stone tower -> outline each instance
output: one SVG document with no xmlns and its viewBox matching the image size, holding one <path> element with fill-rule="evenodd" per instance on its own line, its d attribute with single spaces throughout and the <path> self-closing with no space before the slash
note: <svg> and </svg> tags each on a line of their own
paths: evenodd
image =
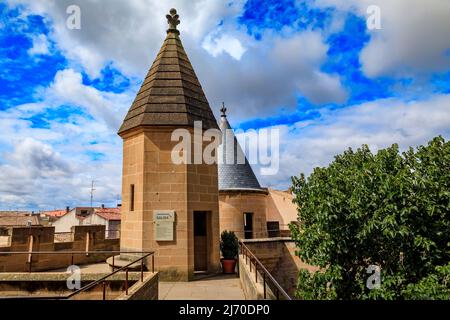
<svg viewBox="0 0 450 320">
<path fill-rule="evenodd" d="M 169 25 L 166 38 L 118 132 L 123 140 L 122 215 L 121 232 L 121 250 L 130 251 L 155 250 L 155 265 L 162 279 L 178 281 L 186 281 L 191 279 L 196 271 L 213 273 L 218 271 L 220 262 L 219 245 L 218 172 L 217 164 L 195 163 L 191 161 L 177 165 L 172 160 L 172 150 L 180 141 L 171 141 L 172 133 L 178 129 L 184 129 L 192 135 L 190 145 L 195 151 L 194 122 L 201 121 L 200 133 L 210 129 L 218 129 L 217 123 L 197 77 L 183 47 L 177 28 L 179 17 L 175 9 L 171 9 L 167 17 Z M 206 145 L 202 141 L 200 151 L 202 152 Z"/>
<path fill-rule="evenodd" d="M 253 170 L 233 132 L 226 115 L 227 109 L 223 105 L 220 124 L 220 128 L 222 132 L 222 143 L 219 148 L 219 153 L 221 157 L 218 167 L 219 179 L 219 200 L 220 222 L 220 231 L 229 230 L 234 231 L 239 238 L 263 238 L 267 237 L 267 223 L 266 219 L 267 211 L 267 198 L 268 190 L 261 187 Z M 238 156 L 240 153 L 243 157 L 243 161 L 239 161 Z"/>
</svg>

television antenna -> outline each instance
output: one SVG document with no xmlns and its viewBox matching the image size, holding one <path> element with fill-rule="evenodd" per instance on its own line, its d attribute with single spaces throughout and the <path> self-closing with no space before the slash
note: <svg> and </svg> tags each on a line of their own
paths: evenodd
<svg viewBox="0 0 450 320">
<path fill-rule="evenodd" d="M 91 183 L 90 198 L 90 206 L 92 209 L 93 205 L 93 198 L 94 192 L 96 189 L 94 187 L 94 181 L 93 179 Z"/>
</svg>

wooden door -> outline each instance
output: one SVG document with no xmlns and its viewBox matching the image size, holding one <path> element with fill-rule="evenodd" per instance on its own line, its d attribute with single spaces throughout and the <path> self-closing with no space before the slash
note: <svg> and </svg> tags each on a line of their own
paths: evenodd
<svg viewBox="0 0 450 320">
<path fill-rule="evenodd" d="M 207 271 L 207 212 L 194 212 L 194 271 Z"/>
</svg>

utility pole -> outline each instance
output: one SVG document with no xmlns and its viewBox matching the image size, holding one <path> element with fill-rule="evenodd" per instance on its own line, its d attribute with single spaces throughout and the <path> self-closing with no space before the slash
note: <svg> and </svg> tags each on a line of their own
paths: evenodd
<svg viewBox="0 0 450 320">
<path fill-rule="evenodd" d="M 90 200 L 90 207 L 93 208 L 93 196 L 94 192 L 96 189 L 94 187 L 94 181 L 93 179 L 91 185 Z"/>
</svg>

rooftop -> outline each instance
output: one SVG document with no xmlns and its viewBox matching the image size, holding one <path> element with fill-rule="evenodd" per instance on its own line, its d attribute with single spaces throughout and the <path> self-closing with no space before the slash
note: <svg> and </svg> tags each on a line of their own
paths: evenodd
<svg viewBox="0 0 450 320">
<path fill-rule="evenodd" d="M 60 217 L 66 214 L 67 212 L 67 210 L 65 209 L 63 210 L 58 210 L 46 211 L 42 211 L 41 214 L 46 216 L 53 217 Z"/>
<path fill-rule="evenodd" d="M 262 191 L 266 192 L 266 189 L 262 189 L 250 164 L 244 154 L 241 147 L 234 134 L 226 116 L 226 109 L 224 105 L 221 111 L 222 113 L 219 127 L 222 132 L 222 143 L 219 148 L 219 162 L 218 169 L 219 191 Z M 242 159 L 237 156 L 242 154 Z"/>
<path fill-rule="evenodd" d="M 17 226 L 28 226 L 28 223 L 31 222 L 31 225 L 40 225 L 39 218 L 37 215 L 33 215 L 21 213 L 7 212 L 1 212 L 0 215 L 0 226 L 6 227 Z"/>
<path fill-rule="evenodd" d="M 179 37 L 179 32 L 176 28 L 180 21 L 175 9 L 172 9 L 167 17 L 169 25 L 166 38 L 142 85 L 117 134 L 121 135 L 132 129 L 149 126 L 194 126 L 194 121 L 202 121 L 203 129 L 217 128 L 216 120 L 210 108 L 209 104 Z"/>
<path fill-rule="evenodd" d="M 97 209 L 93 212 L 101 217 L 107 220 L 117 220 L 117 221 L 121 220 L 120 208 L 100 208 L 102 209 Z"/>
</svg>

